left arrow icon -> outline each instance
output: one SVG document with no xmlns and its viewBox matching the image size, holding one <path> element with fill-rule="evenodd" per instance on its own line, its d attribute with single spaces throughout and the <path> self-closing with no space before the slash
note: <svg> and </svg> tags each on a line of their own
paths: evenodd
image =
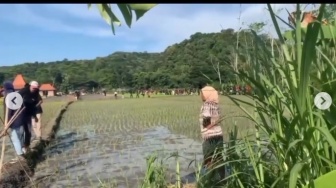
<svg viewBox="0 0 336 188">
<path fill-rule="evenodd" d="M 7 95 L 5 98 L 5 103 L 8 108 L 12 110 L 16 110 L 20 108 L 21 108 L 22 104 L 23 104 L 23 100 L 22 96 L 18 93 L 17 92 L 13 92 L 8 94 Z"/>
<path fill-rule="evenodd" d="M 16 97 L 15 97 L 10 101 L 12 101 L 14 105 L 16 105 L 15 101 Z"/>
</svg>

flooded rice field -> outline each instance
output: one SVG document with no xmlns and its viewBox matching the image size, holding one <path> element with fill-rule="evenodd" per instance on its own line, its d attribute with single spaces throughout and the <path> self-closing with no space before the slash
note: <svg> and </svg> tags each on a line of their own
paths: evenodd
<svg viewBox="0 0 336 188">
<path fill-rule="evenodd" d="M 55 139 L 48 145 L 35 170 L 34 183 L 38 187 L 51 187 L 55 188 L 62 187 L 139 187 L 143 179 L 146 168 L 146 157 L 155 154 L 164 161 L 164 167 L 168 167 L 168 181 L 174 182 L 176 162 L 174 157 L 167 158 L 178 151 L 179 158 L 182 180 L 192 182 L 195 169 L 195 163 L 189 164 L 196 159 L 196 164 L 202 160 L 202 148 L 199 141 L 200 139 L 198 114 L 201 103 L 198 96 L 182 97 L 166 97 L 117 100 L 113 98 L 96 95 L 85 96 L 71 105 L 63 116 Z M 241 117 L 243 112 L 225 97 L 223 97 L 221 108 L 224 113 L 223 121 L 224 139 L 228 137 L 226 131 L 231 130 L 230 125 L 238 124 L 241 131 L 248 131 L 252 123 Z M 44 126 L 54 117 L 62 105 L 68 100 L 68 96 L 45 99 L 42 121 Z M 5 161 L 8 161 L 15 156 L 13 146 L 7 138 Z M 46 137 L 46 126 L 41 130 Z"/>
<path fill-rule="evenodd" d="M 195 169 L 195 163 L 190 164 L 194 159 L 198 164 L 202 158 L 202 148 L 199 140 L 199 124 L 198 117 L 200 102 L 198 97 L 164 98 L 112 100 L 83 100 L 76 102 L 70 106 L 60 122 L 60 128 L 55 138 L 46 149 L 41 162 L 36 166 L 34 179 L 38 187 L 49 187 L 53 188 L 64 187 L 104 187 L 137 188 L 142 183 L 146 166 L 146 157 L 156 154 L 164 161 L 164 166 L 169 168 L 168 180 L 174 181 L 176 162 L 174 157 L 167 158 L 178 151 L 182 180 L 192 182 Z M 232 117 L 241 115 L 241 112 L 227 103 L 223 108 L 228 116 L 222 124 L 228 125 L 232 123 Z M 245 128 L 249 126 L 249 122 L 242 122 Z"/>
<path fill-rule="evenodd" d="M 67 187 L 71 185 L 74 187 L 99 187 L 99 185 L 104 185 L 103 181 L 110 186 L 112 184 L 116 187 L 139 187 L 143 179 L 146 166 L 146 157 L 156 152 L 162 158 L 171 156 L 174 152 L 178 151 L 180 156 L 181 168 L 182 176 L 186 176 L 194 172 L 194 164 L 188 167 L 190 162 L 195 159 L 200 160 L 202 156 L 200 143 L 198 143 L 181 135 L 172 134 L 167 128 L 161 126 L 138 132 L 131 131 L 127 134 L 99 133 L 85 129 L 81 132 L 76 133 L 65 130 L 61 130 L 55 140 L 46 151 L 45 156 L 45 161 L 40 164 L 36 170 L 35 177 L 37 181 L 40 181 L 39 186 L 48 187 Z M 173 175 L 176 163 L 174 158 L 164 160 Z M 113 136 L 113 142 L 109 138 Z"/>
</svg>

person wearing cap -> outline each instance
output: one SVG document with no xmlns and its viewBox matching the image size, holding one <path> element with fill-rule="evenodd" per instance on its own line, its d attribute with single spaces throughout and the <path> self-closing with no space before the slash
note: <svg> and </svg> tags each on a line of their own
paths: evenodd
<svg viewBox="0 0 336 188">
<path fill-rule="evenodd" d="M 15 162 L 19 160 L 25 160 L 24 153 L 22 150 L 22 142 L 20 139 L 20 135 L 22 135 L 23 123 L 22 115 L 20 113 L 18 116 L 11 125 L 10 128 L 10 137 L 14 147 L 17 157 L 11 161 L 11 163 Z M 4 112 L 6 115 L 6 109 L 7 107 L 5 101 L 5 97 L 10 93 L 15 92 L 12 82 L 6 81 L 3 84 L 3 90 L 4 100 L 3 105 L 4 103 L 3 109 L 4 107 Z M 8 121 L 12 118 L 17 110 L 12 110 L 8 108 L 8 115 L 7 117 Z"/>
<path fill-rule="evenodd" d="M 43 112 L 42 107 L 41 105 L 43 101 L 42 98 L 39 93 L 39 86 L 38 82 L 34 81 L 33 81 L 29 83 L 31 84 L 30 85 L 33 89 L 37 90 L 33 92 L 33 96 L 36 104 L 35 109 L 36 116 L 37 120 L 32 116 L 31 121 L 32 127 L 35 135 L 34 140 L 41 140 L 41 134 L 42 136 L 41 129 L 41 117 Z"/>
<path fill-rule="evenodd" d="M 25 108 L 25 109 L 22 113 L 22 114 L 24 133 L 23 137 L 24 139 L 22 150 L 25 154 L 28 150 L 31 142 L 31 120 L 33 117 L 36 123 L 38 119 L 36 115 L 36 106 L 39 102 L 34 96 L 38 90 L 39 86 L 38 82 L 34 81 L 33 81 L 29 83 L 31 84 L 26 84 L 24 88 L 18 91 L 18 93 L 22 95 L 23 100 L 23 104 Z"/>
</svg>

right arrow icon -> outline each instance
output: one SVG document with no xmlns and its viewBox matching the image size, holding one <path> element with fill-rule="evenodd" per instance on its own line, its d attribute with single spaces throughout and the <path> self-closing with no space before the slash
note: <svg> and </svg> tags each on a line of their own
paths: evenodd
<svg viewBox="0 0 336 188">
<path fill-rule="evenodd" d="M 332 103 L 332 99 L 330 95 L 328 93 L 324 92 L 321 92 L 317 94 L 314 99 L 314 103 L 315 105 L 318 109 L 323 110 L 329 109 L 329 107 L 330 107 Z"/>
<path fill-rule="evenodd" d="M 322 101 L 321 105 L 322 105 L 327 101 L 322 97 L 321 97 Z"/>
</svg>

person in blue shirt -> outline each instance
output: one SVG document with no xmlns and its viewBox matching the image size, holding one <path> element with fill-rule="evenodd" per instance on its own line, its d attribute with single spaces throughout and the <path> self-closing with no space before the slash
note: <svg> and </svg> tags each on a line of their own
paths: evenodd
<svg viewBox="0 0 336 188">
<path fill-rule="evenodd" d="M 22 150 L 22 141 L 20 138 L 23 132 L 23 127 L 24 121 L 23 123 L 22 113 L 21 113 L 10 126 L 11 131 L 10 132 L 10 137 L 14 146 L 17 156 L 16 158 L 11 161 L 14 162 L 15 162 L 19 160 L 25 160 L 24 153 Z M 3 106 L 5 114 L 6 114 L 6 109 L 7 107 L 5 101 L 5 97 L 10 93 L 15 92 L 14 87 L 12 83 L 8 81 L 7 81 L 3 83 L 3 87 L 4 103 L 3 101 L 4 106 Z M 16 111 L 21 109 L 13 110 L 12 110 L 8 108 L 8 114 L 7 118 L 9 122 L 13 117 Z"/>
</svg>

